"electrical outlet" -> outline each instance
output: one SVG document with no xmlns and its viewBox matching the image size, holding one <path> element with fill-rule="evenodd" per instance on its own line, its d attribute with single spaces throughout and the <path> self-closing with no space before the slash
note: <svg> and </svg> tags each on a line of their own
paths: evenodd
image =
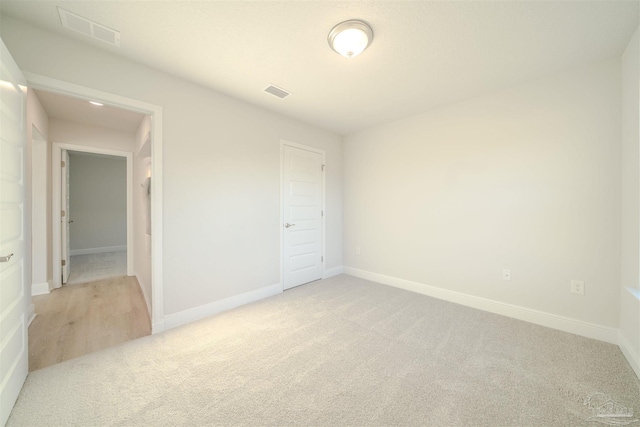
<svg viewBox="0 0 640 427">
<path fill-rule="evenodd" d="M 571 280 L 571 288 L 570 286 L 571 293 L 582 295 L 584 295 L 584 281 L 576 280 Z"/>
<path fill-rule="evenodd" d="M 356 247 L 356 255 L 360 255 L 361 253 L 360 247 Z"/>
<path fill-rule="evenodd" d="M 511 279 L 511 271 L 507 269 L 504 269 L 502 273 L 502 277 L 504 281 L 505 280 L 510 281 Z"/>
</svg>

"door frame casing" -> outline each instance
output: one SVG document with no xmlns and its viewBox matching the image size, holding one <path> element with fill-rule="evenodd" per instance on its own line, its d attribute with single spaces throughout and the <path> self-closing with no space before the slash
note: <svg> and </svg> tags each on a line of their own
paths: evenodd
<svg viewBox="0 0 640 427">
<path fill-rule="evenodd" d="M 112 106 L 140 113 L 151 116 L 151 174 L 152 178 L 151 197 L 152 260 L 151 271 L 151 305 L 152 334 L 164 331 L 163 273 L 163 133 L 163 110 L 161 106 L 99 90 L 28 72 L 23 72 L 29 87 L 90 101 L 97 101 Z"/>
<path fill-rule="evenodd" d="M 61 214 L 62 206 L 61 194 L 62 150 L 124 157 L 126 161 L 126 202 L 127 210 L 126 214 L 127 232 L 126 244 L 127 248 L 127 276 L 133 276 L 133 194 L 133 153 L 128 151 L 114 150 L 74 144 L 53 142 L 51 155 L 52 159 L 52 241 L 52 256 L 53 278 L 52 287 L 59 288 L 62 284 L 61 279 L 62 239 L 61 228 L 62 218 Z"/>
<path fill-rule="evenodd" d="M 279 211 L 280 241 L 280 284 L 284 292 L 284 265 L 285 261 L 284 250 L 284 235 L 285 231 L 284 224 L 284 169 L 285 165 L 284 158 L 284 148 L 287 146 L 316 153 L 322 155 L 322 163 L 324 167 L 322 173 L 321 185 L 322 209 L 323 213 L 321 222 L 322 226 L 322 234 L 321 238 L 322 246 L 322 278 L 325 278 L 326 266 L 326 196 L 326 151 L 318 148 L 298 143 L 283 139 L 280 139 L 280 207 Z"/>
</svg>

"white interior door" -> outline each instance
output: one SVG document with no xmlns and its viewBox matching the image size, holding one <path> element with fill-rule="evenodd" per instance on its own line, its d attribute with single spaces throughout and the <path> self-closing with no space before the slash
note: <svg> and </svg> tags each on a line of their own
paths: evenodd
<svg viewBox="0 0 640 427">
<path fill-rule="evenodd" d="M 0 42 L 0 112 L 1 116 L 0 129 L 0 426 L 5 424 L 28 372 L 27 327 L 27 303 L 25 289 L 26 278 L 25 259 L 25 185 L 24 178 L 25 162 L 26 84 L 22 75 L 3 42 Z"/>
<path fill-rule="evenodd" d="M 283 225 L 284 229 L 283 244 L 283 288 L 287 289 L 322 278 L 323 270 L 323 229 L 322 213 L 323 205 L 323 158 L 322 154 L 290 146 L 284 144 L 283 155 Z"/>
<path fill-rule="evenodd" d="M 62 208 L 61 219 L 61 260 L 62 284 L 67 283 L 69 277 L 71 265 L 70 260 L 69 213 L 69 172 L 70 168 L 69 161 L 69 155 L 67 150 L 62 150 L 61 156 L 62 160 L 61 177 L 61 204 Z"/>
</svg>

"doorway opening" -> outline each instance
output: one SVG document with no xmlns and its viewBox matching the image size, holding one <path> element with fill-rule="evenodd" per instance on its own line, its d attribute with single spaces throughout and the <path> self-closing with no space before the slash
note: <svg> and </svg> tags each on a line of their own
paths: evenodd
<svg viewBox="0 0 640 427">
<path fill-rule="evenodd" d="M 140 215 L 149 220 L 141 200 L 148 200 L 149 195 L 142 187 L 135 193 L 135 167 L 145 178 L 149 176 L 147 156 L 135 158 L 143 144 L 135 143 L 147 141 L 149 116 L 113 108 L 94 108 L 86 101 L 41 90 L 34 90 L 35 97 L 48 117 L 50 180 L 49 194 L 51 201 L 51 292 L 32 296 L 36 316 L 29 329 L 29 369 L 34 370 L 146 335 L 151 333 L 151 298 L 150 285 L 151 267 L 149 250 L 142 254 L 134 249 L 145 247 L 147 236 L 135 219 Z M 43 236 L 33 234 L 37 241 Z"/>
<path fill-rule="evenodd" d="M 145 265 L 144 270 L 148 271 L 145 299 L 152 323 L 152 333 L 162 332 L 164 328 L 163 279 L 163 208 L 163 135 L 162 122 L 163 112 L 160 106 L 87 87 L 74 84 L 32 73 L 24 72 L 24 76 L 30 88 L 87 102 L 92 101 L 124 111 L 139 113 L 145 116 L 144 123 L 136 133 L 136 145 L 133 153 L 134 159 L 139 160 L 141 167 L 134 170 L 134 179 L 146 181 L 146 188 L 138 187 L 136 180 L 133 186 L 137 192 L 145 194 L 146 198 L 145 215 L 141 215 L 145 223 L 139 224 L 136 219 L 134 226 L 137 230 L 146 230 L 146 238 L 137 240 L 133 250 L 140 249 L 144 256 L 134 257 L 134 272 L 129 272 L 140 279 L 141 275 L 136 266 L 139 261 Z M 56 278 L 60 277 L 60 261 L 51 257 L 52 261 L 51 272 L 52 283 L 48 283 L 50 288 L 56 288 Z M 52 240 L 60 238 L 59 218 L 51 218 L 50 229 Z M 52 198 L 50 201 L 52 208 L 49 212 L 60 214 L 59 199 Z M 61 246 L 51 244 L 50 253 L 55 251 Z M 52 174 L 51 181 L 60 175 Z M 50 135 L 50 141 L 55 142 L 54 137 Z"/>
<path fill-rule="evenodd" d="M 95 270 L 86 270 L 87 264 L 74 266 L 74 257 L 84 255 L 96 255 L 104 253 L 113 253 L 108 257 L 115 258 L 124 256 L 124 271 L 121 275 L 133 276 L 139 274 L 134 272 L 134 256 L 133 249 L 136 237 L 134 226 L 133 173 L 133 156 L 131 152 L 71 144 L 53 142 L 52 147 L 52 197 L 53 283 L 52 288 L 58 288 L 67 283 L 82 283 L 83 277 L 90 279 L 83 282 L 105 278 L 115 275 L 96 262 L 105 256 L 75 258 L 80 261 L 96 259 Z"/>
<path fill-rule="evenodd" d="M 48 230 L 43 232 L 34 230 L 33 238 L 45 246 L 49 245 L 45 261 L 33 266 L 44 271 L 49 278 L 40 287 L 32 286 L 33 304 L 36 316 L 29 329 L 30 371 L 162 330 L 161 248 L 155 246 L 162 241 L 161 182 L 161 134 L 161 108 L 150 105 L 35 75 L 28 75 L 27 80 L 48 118 L 48 137 L 44 138 L 34 132 L 33 147 L 41 142 L 46 147 L 39 158 L 36 152 L 32 158 L 34 206 L 46 206 L 43 222 Z M 89 104 L 87 94 L 104 106 Z M 37 179 L 41 171 L 44 179 Z M 158 234 L 151 239 L 153 230 Z"/>
<path fill-rule="evenodd" d="M 131 226 L 128 213 L 131 209 L 131 199 L 127 190 L 131 185 L 131 173 L 128 173 L 130 158 L 126 153 L 118 156 L 62 149 L 61 200 L 64 213 L 61 219 L 61 252 L 63 261 L 61 279 L 62 285 L 67 285 L 91 282 L 113 277 L 126 276 L 132 269 L 128 262 L 130 250 L 129 246 Z"/>
</svg>

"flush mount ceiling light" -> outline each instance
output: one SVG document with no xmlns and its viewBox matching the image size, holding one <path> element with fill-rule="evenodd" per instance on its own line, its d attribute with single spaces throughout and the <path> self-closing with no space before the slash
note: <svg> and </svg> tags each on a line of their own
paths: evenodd
<svg viewBox="0 0 640 427">
<path fill-rule="evenodd" d="M 328 42 L 331 48 L 338 53 L 346 57 L 351 58 L 356 56 L 363 52 L 371 43 L 373 39 L 373 32 L 370 26 L 363 21 L 357 20 L 348 20 L 336 25 L 329 34 L 328 38 Z"/>
</svg>

